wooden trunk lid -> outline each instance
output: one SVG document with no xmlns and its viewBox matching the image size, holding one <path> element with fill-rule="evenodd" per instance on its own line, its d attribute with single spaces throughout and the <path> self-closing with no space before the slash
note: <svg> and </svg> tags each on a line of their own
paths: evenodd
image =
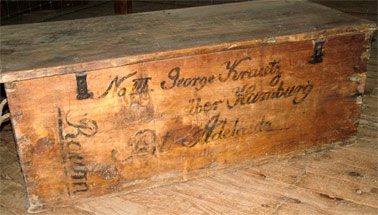
<svg viewBox="0 0 378 215">
<path fill-rule="evenodd" d="M 105 17 L 57 22 L 42 23 L 27 25 L 3 26 L 0 33 L 1 55 L 0 82 L 8 82 L 78 72 L 108 68 L 155 60 L 257 46 L 315 39 L 370 31 L 376 29 L 376 24 L 370 21 L 360 19 L 320 5 L 305 1 L 287 1 L 267 0 L 263 1 L 244 2 L 231 4 L 151 12 L 137 14 Z"/>
</svg>

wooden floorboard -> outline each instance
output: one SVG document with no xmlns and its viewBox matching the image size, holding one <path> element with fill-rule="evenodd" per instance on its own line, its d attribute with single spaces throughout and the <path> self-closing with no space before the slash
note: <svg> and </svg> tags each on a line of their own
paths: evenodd
<svg viewBox="0 0 378 215">
<path fill-rule="evenodd" d="M 351 145 L 345 148 L 348 150 L 350 150 L 355 151 L 368 153 L 372 154 L 376 156 L 378 156 L 378 145 L 373 143 L 371 139 L 367 139 L 363 137 L 359 137 L 361 138 L 358 138 L 358 144 Z"/>
<path fill-rule="evenodd" d="M 285 203 L 290 203 L 293 207 L 302 208 L 303 207 L 311 213 L 322 214 L 345 214 L 345 210 L 351 213 L 363 210 L 368 211 L 374 211 L 375 209 L 367 206 L 350 202 L 349 207 L 345 208 L 340 207 L 339 201 L 336 201 L 332 198 L 328 198 L 329 194 L 310 188 L 303 186 L 303 180 L 313 177 L 304 170 L 284 167 L 281 164 L 269 165 L 269 167 L 263 170 L 259 169 L 259 173 L 254 180 L 249 180 L 254 176 L 250 171 L 244 172 L 249 177 L 244 183 L 250 183 L 258 189 L 275 194 L 280 195 L 286 200 Z M 265 177 L 257 177 L 261 174 L 265 174 Z"/>
<path fill-rule="evenodd" d="M 378 127 L 377 44 L 376 38 L 372 50 L 371 58 L 368 64 L 368 72 L 366 86 L 366 94 L 363 99 L 364 105 L 355 144 L 333 144 L 318 151 L 288 159 L 257 166 L 253 165 L 234 170 L 223 171 L 212 176 L 181 183 L 110 197 L 103 197 L 68 207 L 40 213 L 42 215 L 55 215 L 74 214 L 81 215 L 146 214 L 262 214 L 366 214 L 378 215 L 378 152 L 377 131 Z M 0 214 L 27 214 L 24 208 L 25 200 L 22 180 L 10 124 L 6 124 L 0 132 Z M 358 16 L 376 21 L 376 2 L 364 1 L 363 5 L 349 1 L 317 1 L 324 4 Z M 159 4 L 154 4 L 154 9 L 158 8 Z"/>
</svg>

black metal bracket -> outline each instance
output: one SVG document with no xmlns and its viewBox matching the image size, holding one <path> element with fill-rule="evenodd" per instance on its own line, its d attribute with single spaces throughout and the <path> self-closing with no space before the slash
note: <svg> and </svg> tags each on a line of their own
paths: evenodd
<svg viewBox="0 0 378 215">
<path fill-rule="evenodd" d="M 309 62 L 310 64 L 314 64 L 321 63 L 323 61 L 322 57 L 324 56 L 323 51 L 323 46 L 326 40 L 321 38 L 319 39 L 314 40 L 315 45 L 314 46 L 314 53 L 311 60 Z"/>
<path fill-rule="evenodd" d="M 75 73 L 77 84 L 77 99 L 80 100 L 91 98 L 93 97 L 93 93 L 92 92 L 88 92 L 87 85 L 87 73 L 85 72 L 81 72 L 79 73 Z"/>
</svg>

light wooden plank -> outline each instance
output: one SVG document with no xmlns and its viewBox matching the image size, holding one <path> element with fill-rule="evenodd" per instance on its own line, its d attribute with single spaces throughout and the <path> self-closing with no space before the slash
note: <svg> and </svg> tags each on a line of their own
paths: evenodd
<svg viewBox="0 0 378 215">
<path fill-rule="evenodd" d="M 176 185 L 173 191 L 180 193 L 217 204 L 228 207 L 247 214 L 268 214 L 273 212 L 275 207 L 279 204 L 282 199 L 279 197 L 271 195 L 267 195 L 267 193 L 262 193 L 254 191 L 256 190 L 244 189 L 236 186 L 230 187 L 230 185 L 225 183 L 221 183 L 218 181 L 207 178 L 203 178 L 198 180 L 192 181 L 188 183 Z"/>
<path fill-rule="evenodd" d="M 172 186 L 163 187 L 131 194 L 122 196 L 122 198 L 128 201 L 142 205 L 148 205 L 147 212 L 162 214 L 215 214 L 219 213 L 223 211 L 233 214 L 237 213 L 240 214 L 246 214 L 241 211 L 235 210 L 235 207 L 227 207 L 227 205 L 219 205 L 213 202 L 187 195 L 181 193 L 175 192 L 176 186 L 172 185 Z M 185 187 L 185 183 L 179 185 L 179 187 Z M 166 202 L 166 204 L 161 204 L 161 202 Z M 206 195 L 208 194 L 204 194 L 202 191 L 202 194 Z M 147 195 L 150 198 L 146 198 Z"/>
<path fill-rule="evenodd" d="M 145 208 L 148 206 L 139 205 L 128 202 L 121 198 L 117 197 L 112 197 L 110 198 L 101 198 L 101 200 L 96 201 L 92 201 L 85 203 L 80 204 L 75 206 L 75 207 L 85 211 L 88 211 L 94 215 L 112 215 L 110 214 L 119 215 L 128 215 L 147 214 Z M 145 197 L 148 198 L 148 196 Z"/>
<path fill-rule="evenodd" d="M 5 215 L 21 215 L 21 213 L 17 212 L 17 210 L 13 208 L 2 205 L 0 205 L 0 214 Z"/>
<path fill-rule="evenodd" d="M 321 175 L 311 173 L 307 173 L 306 177 L 303 178 L 298 184 L 298 186 L 319 192 L 324 193 L 331 197 L 342 199 L 349 201 L 354 202 L 360 205 L 364 205 L 372 207 L 378 209 L 378 204 L 377 200 L 378 196 L 377 188 L 367 185 L 357 183 L 353 183 Z"/>
<path fill-rule="evenodd" d="M 361 126 L 359 127 L 363 128 L 365 127 L 368 129 L 374 129 L 378 127 L 378 116 L 377 112 L 378 108 L 373 106 L 367 106 L 367 105 L 363 108 L 367 111 L 363 111 L 361 115 L 360 116 L 360 122 Z"/>
<path fill-rule="evenodd" d="M 339 163 L 347 165 L 374 171 L 377 167 L 378 161 L 378 157 L 374 155 L 365 153 L 352 153 L 349 151 L 345 149 L 342 148 L 337 150 L 332 150 L 328 153 L 327 154 L 329 160 L 336 163 Z"/>
<path fill-rule="evenodd" d="M 144 206 L 148 205 L 146 212 L 161 214 L 218 214 L 222 213 L 231 214 L 248 214 L 235 207 L 231 207 L 228 205 L 223 205 L 216 202 L 208 201 L 205 196 L 209 194 L 200 190 L 198 192 L 198 188 L 194 187 L 193 186 L 194 190 L 189 190 L 189 194 L 182 192 L 178 191 L 183 190 L 189 185 L 186 183 L 182 183 L 182 184 L 163 187 L 131 194 L 122 196 L 122 198 L 128 201 L 139 204 Z M 201 194 L 201 198 L 191 195 L 193 193 Z M 161 205 L 161 202 L 166 202 L 166 204 Z"/>
<path fill-rule="evenodd" d="M 331 157 L 332 152 L 318 154 L 312 159 L 304 158 L 306 159 L 297 160 L 290 162 L 283 162 L 279 165 L 275 164 L 267 164 L 258 169 L 258 173 L 270 176 L 277 180 L 283 181 L 289 184 L 295 184 L 301 187 L 308 189 L 331 196 L 360 204 L 365 204 L 372 207 L 378 207 L 376 200 L 378 197 L 376 192 L 378 188 L 377 174 L 374 169 L 370 170 L 359 169 L 335 164 L 340 161 L 334 157 Z M 300 172 L 303 171 L 303 176 L 298 180 L 297 174 L 293 174 L 293 172 Z M 348 152 L 352 157 L 354 152 Z M 324 162 L 317 161 L 321 159 Z M 344 151 L 343 149 L 339 149 L 340 151 Z"/>
<path fill-rule="evenodd" d="M 310 214 L 315 213 L 328 214 L 326 211 L 319 207 L 309 204 L 311 202 L 303 201 L 301 194 L 305 193 L 295 189 L 292 185 L 264 178 L 259 175 L 249 174 L 242 174 L 238 171 L 237 173 L 233 174 L 221 174 L 213 176 L 210 180 L 214 180 L 220 183 L 228 184 L 232 189 L 244 189 L 250 192 L 254 192 L 264 196 L 275 196 L 281 200 L 273 209 L 273 213 L 278 210 L 281 204 L 289 204 L 295 211 L 299 209 L 303 211 L 304 214 L 308 213 Z M 295 190 L 295 192 L 292 191 Z"/>
<path fill-rule="evenodd" d="M 61 208 L 49 210 L 42 212 L 38 213 L 38 215 L 94 215 L 96 214 L 91 211 L 82 210 L 82 209 L 72 206 L 69 207 Z M 21 213 L 24 215 L 25 215 L 26 212 Z M 110 215 L 112 213 L 110 213 L 106 215 Z M 29 215 L 30 215 L 30 213 L 26 213 Z"/>
<path fill-rule="evenodd" d="M 350 145 L 344 148 L 347 150 L 350 150 L 354 152 L 359 152 L 371 154 L 375 156 L 378 156 L 378 144 L 376 140 L 377 139 L 368 139 L 358 138 L 357 140 L 357 144 Z"/>
<path fill-rule="evenodd" d="M 305 171 L 324 176 L 331 178 L 335 178 L 339 180 L 343 180 L 354 183 L 362 184 L 378 188 L 378 175 L 376 171 L 368 170 L 335 162 L 331 159 L 329 159 L 327 154 L 320 153 L 318 154 L 314 154 L 309 156 L 304 159 L 297 160 L 290 162 L 283 162 L 283 165 L 293 168 L 297 168 Z M 265 169 L 270 167 L 270 164 L 264 167 L 264 171 L 268 171 Z M 351 154 L 356 152 L 350 151 Z"/>
<path fill-rule="evenodd" d="M 377 129 L 376 122 L 371 122 L 371 118 L 367 119 L 365 118 L 369 118 L 362 115 L 360 120 L 360 124 L 358 130 L 358 137 L 362 137 L 369 138 L 373 140 L 377 140 L 378 135 L 377 133 Z"/>
<path fill-rule="evenodd" d="M 305 210 L 305 211 L 302 209 L 293 207 L 291 204 L 281 203 L 283 204 L 278 205 L 274 212 L 273 211 L 272 215 L 304 215 L 302 214 L 311 215 L 319 215 L 319 212 L 314 211 L 310 210 Z M 325 214 L 327 213 L 322 213 Z"/>
<path fill-rule="evenodd" d="M 377 101 L 377 97 L 375 96 L 366 95 L 365 97 L 364 95 L 363 102 L 364 100 L 364 105 L 369 106 L 375 108 L 377 108 L 378 106 Z"/>
<path fill-rule="evenodd" d="M 377 71 L 378 67 L 377 69 L 377 66 L 371 65 L 368 64 L 367 66 L 368 76 L 369 78 L 371 74 L 371 77 L 377 77 L 378 72 Z M 373 59 L 372 57 L 371 59 Z"/>
<path fill-rule="evenodd" d="M 0 31 L 1 55 L 2 62 L 1 67 L 2 75 L 1 82 L 6 82 L 84 71 L 88 71 L 149 61 L 189 55 L 199 54 L 266 44 L 277 44 L 287 42 L 300 41 L 368 31 L 376 29 L 375 23 L 355 17 L 306 1 L 268 1 L 253 1 L 220 5 L 133 14 L 126 16 L 111 16 L 69 21 L 31 24 L 27 26 L 20 25 L 2 26 Z"/>
<path fill-rule="evenodd" d="M 280 168 L 281 164 L 277 164 L 277 170 L 270 173 L 262 172 L 257 174 L 255 169 L 251 173 L 248 169 L 239 171 L 248 176 L 243 178 L 241 174 L 235 174 L 232 176 L 219 175 L 215 176 L 226 183 L 235 183 L 243 187 L 252 187 L 260 191 L 282 196 L 286 197 L 289 200 L 284 203 L 290 202 L 292 207 L 300 207 L 304 206 L 307 210 L 313 211 L 319 214 L 343 214 L 347 213 L 354 214 L 358 214 L 362 212 L 365 214 L 372 214 L 376 213 L 376 208 L 358 204 L 342 200 L 336 200 L 327 196 L 326 194 L 321 193 L 306 188 L 298 187 L 297 185 L 305 176 L 303 170 L 295 170 L 287 168 Z M 280 176 L 274 177 L 277 172 Z M 263 173 L 265 178 L 260 176 Z M 283 180 L 287 180 L 284 183 Z"/>
</svg>

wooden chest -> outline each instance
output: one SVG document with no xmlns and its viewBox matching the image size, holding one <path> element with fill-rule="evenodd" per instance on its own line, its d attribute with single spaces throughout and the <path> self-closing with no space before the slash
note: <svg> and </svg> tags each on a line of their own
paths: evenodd
<svg viewBox="0 0 378 215">
<path fill-rule="evenodd" d="M 89 197 L 162 185 L 206 175 L 218 170 L 253 160 L 348 139 L 355 135 L 360 113 L 372 32 L 376 29 L 375 23 L 360 19 L 305 1 L 255 1 L 222 5 L 69 21 L 1 27 L 1 82 L 5 84 L 20 161 L 24 177 L 29 211 L 36 212 L 52 207 L 68 205 Z"/>
</svg>

